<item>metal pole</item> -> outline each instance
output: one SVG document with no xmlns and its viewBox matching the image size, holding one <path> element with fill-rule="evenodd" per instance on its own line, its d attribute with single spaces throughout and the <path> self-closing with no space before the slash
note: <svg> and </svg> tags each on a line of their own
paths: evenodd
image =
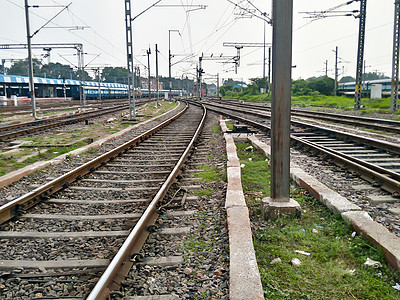
<svg viewBox="0 0 400 300">
<path fill-rule="evenodd" d="M 65 77 L 63 77 L 63 90 L 64 100 L 66 103 L 66 88 L 65 81 Z"/>
<path fill-rule="evenodd" d="M 268 63 L 268 97 L 270 100 L 271 94 L 271 47 L 269 47 L 269 51 L 267 52 L 269 52 Z"/>
<path fill-rule="evenodd" d="M 266 23 L 264 20 L 264 27 L 263 38 L 264 42 L 263 49 L 263 65 L 262 63 L 263 71 L 263 82 L 265 79 L 265 71 L 266 55 L 266 44 L 265 46 L 266 40 Z"/>
<path fill-rule="evenodd" d="M 147 53 L 148 63 L 148 87 L 149 99 L 151 99 L 151 81 L 150 64 L 150 58 L 151 50 L 150 48 L 145 52 Z"/>
<path fill-rule="evenodd" d="M 156 101 L 158 107 L 159 105 L 159 83 L 158 66 L 158 46 L 156 43 L 155 47 L 156 63 L 156 85 L 157 99 Z"/>
<path fill-rule="evenodd" d="M 271 171 L 271 199 L 275 202 L 290 202 L 290 121 L 291 99 L 291 80 L 292 58 L 292 36 L 293 0 L 273 0 L 273 38 L 272 81 L 272 96 L 271 143 L 272 162 Z"/>
<path fill-rule="evenodd" d="M 358 51 L 357 60 L 356 86 L 355 87 L 355 102 L 354 109 L 359 110 L 361 106 L 362 90 L 362 80 L 364 53 L 365 32 L 366 16 L 366 10 L 367 0 L 360 0 L 360 15 L 358 16 L 360 20 L 359 29 Z"/>
<path fill-rule="evenodd" d="M 199 57 L 199 99 L 202 100 L 202 70 L 203 72 L 202 67 L 202 57 Z"/>
<path fill-rule="evenodd" d="M 217 96 L 219 99 L 219 93 L 220 95 L 219 90 L 220 90 L 219 83 L 219 73 L 217 73 Z"/>
<path fill-rule="evenodd" d="M 169 30 L 169 93 L 168 98 L 172 97 L 171 96 L 172 85 L 171 74 L 171 60 L 172 58 L 171 51 L 170 36 L 171 30 Z"/>
<path fill-rule="evenodd" d="M 83 66 L 81 58 L 81 51 L 78 47 L 77 49 L 78 61 L 78 70 L 80 82 L 79 90 L 80 92 L 80 105 L 83 106 Z"/>
<path fill-rule="evenodd" d="M 334 91 L 334 96 L 337 96 L 337 92 L 338 78 L 338 46 L 336 46 L 335 55 L 335 74 Z"/>
<path fill-rule="evenodd" d="M 102 98 L 101 97 L 101 93 L 100 78 L 100 68 L 97 69 L 98 83 L 98 90 L 99 92 L 98 99 L 100 102 Z"/>
<path fill-rule="evenodd" d="M 395 11 L 394 26 L 393 49 L 392 77 L 391 94 L 391 103 L 390 107 L 392 112 L 397 111 L 398 107 L 398 101 L 399 79 L 399 59 L 400 37 L 400 1 L 398 0 L 395 3 Z"/>
<path fill-rule="evenodd" d="M 31 47 L 31 39 L 30 28 L 29 15 L 29 11 L 28 0 L 25 0 L 25 10 L 26 20 L 27 40 L 28 47 L 29 75 L 29 85 L 31 101 L 32 109 L 32 115 L 36 120 L 36 112 L 35 93 L 35 89 L 33 73 L 33 65 Z"/>
<path fill-rule="evenodd" d="M 133 54 L 134 56 L 133 49 L 132 27 L 131 6 L 131 0 L 125 0 L 125 12 L 126 34 L 127 60 L 128 78 L 128 94 L 129 108 L 130 120 L 136 119 L 135 104 L 135 98 L 133 70 Z"/>
</svg>

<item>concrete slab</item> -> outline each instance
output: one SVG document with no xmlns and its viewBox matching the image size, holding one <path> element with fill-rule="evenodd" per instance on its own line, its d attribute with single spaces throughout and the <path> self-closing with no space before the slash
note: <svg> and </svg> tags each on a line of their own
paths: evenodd
<svg viewBox="0 0 400 300">
<path fill-rule="evenodd" d="M 50 238 L 90 238 L 109 237 L 113 237 L 128 236 L 130 231 L 91 231 L 69 232 L 34 232 L 0 231 L 0 239 L 34 239 L 41 238 L 45 239 Z"/>
<path fill-rule="evenodd" d="M 147 295 L 149 296 L 124 296 L 124 299 L 127 300 L 174 300 L 179 299 L 179 296 L 175 295 L 150 295 L 152 296 Z"/>
<path fill-rule="evenodd" d="M 175 265 L 182 264 L 184 261 L 182 256 L 169 256 L 167 257 L 153 257 L 145 258 L 140 264 L 144 265 L 155 266 L 171 266 Z"/>
<path fill-rule="evenodd" d="M 228 182 L 225 205 L 226 210 L 229 233 L 230 263 L 230 275 L 229 298 L 233 300 L 252 299 L 264 299 L 262 285 L 254 250 L 248 210 L 245 200 L 241 182 L 241 173 L 240 162 L 237 156 L 236 149 L 232 136 L 228 134 L 224 134 L 226 145 L 228 159 L 227 168 L 227 176 Z M 224 128 L 224 121 L 220 120 L 221 128 Z"/>
<path fill-rule="evenodd" d="M 368 199 L 374 204 L 391 203 L 395 203 L 400 201 L 400 199 L 391 197 L 392 196 L 386 195 L 371 195 L 367 197 L 369 198 Z"/>
<path fill-rule="evenodd" d="M 156 232 L 158 234 L 162 235 L 166 235 L 181 236 L 186 235 L 190 233 L 191 227 L 180 227 L 176 228 L 164 228 Z"/>
<path fill-rule="evenodd" d="M 359 211 L 354 211 L 352 212 L 348 212 L 342 213 L 342 217 L 347 221 L 352 224 L 353 228 L 359 233 L 361 233 L 367 237 L 376 247 L 382 250 L 388 262 L 393 268 L 398 269 L 400 268 L 400 238 L 393 234 L 389 232 L 389 230 L 382 225 L 376 222 L 371 218 L 367 212 Z"/>
<path fill-rule="evenodd" d="M 390 212 L 393 214 L 398 215 L 400 215 L 400 208 L 392 208 L 388 209 L 389 211 Z"/>
<path fill-rule="evenodd" d="M 244 195 L 243 190 L 234 189 L 234 190 L 228 188 L 226 194 L 225 209 L 233 207 L 244 207 L 247 205 L 246 204 Z"/>
<path fill-rule="evenodd" d="M 282 216 L 296 216 L 301 217 L 301 208 L 300 204 L 296 201 L 292 199 L 286 202 L 278 202 L 274 201 L 270 198 L 263 198 L 261 204 L 261 212 L 264 219 L 274 219 L 278 218 Z"/>
<path fill-rule="evenodd" d="M 353 190 L 354 189 L 358 191 L 362 191 L 375 190 L 379 190 L 379 189 L 374 187 L 371 185 L 355 185 L 357 186 L 353 186 Z"/>
<path fill-rule="evenodd" d="M 76 260 L 72 259 L 70 260 L 44 261 L 36 261 L 14 260 L 0 260 L 0 270 L 12 270 L 17 268 L 32 269 L 38 269 L 43 268 L 47 269 L 66 268 L 104 268 L 108 267 L 110 261 L 106 259 L 92 260 Z"/>
<path fill-rule="evenodd" d="M 101 215 L 65 215 L 43 214 L 26 214 L 22 216 L 21 217 L 21 218 L 32 219 L 37 219 L 58 220 L 95 220 L 116 219 L 138 219 L 143 215 L 139 213 L 134 213 L 132 214 L 123 214 Z"/>
<path fill-rule="evenodd" d="M 229 233 L 230 257 L 230 286 L 229 291 L 230 299 L 238 300 L 247 299 L 264 299 L 262 286 L 259 272 L 254 250 L 248 212 L 247 207 L 234 207 L 227 209 L 227 214 Z"/>
</svg>

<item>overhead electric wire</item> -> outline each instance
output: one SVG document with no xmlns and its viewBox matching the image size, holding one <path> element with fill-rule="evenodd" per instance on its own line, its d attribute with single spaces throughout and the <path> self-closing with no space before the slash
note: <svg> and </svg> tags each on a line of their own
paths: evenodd
<svg viewBox="0 0 400 300">
<path fill-rule="evenodd" d="M 74 35 L 80 39 L 91 45 L 101 51 L 113 58 L 117 60 L 118 62 L 122 62 L 121 59 L 118 58 L 103 49 L 102 49 L 96 45 L 86 39 L 71 31 L 67 30 L 67 31 Z M 25 8 L 22 6 L 10 0 L 5 0 L 8 2 L 24 10 Z M 42 19 L 47 21 L 47 19 L 34 12 L 31 11 L 30 13 Z M 50 22 L 53 24 L 61 29 L 62 29 L 66 30 L 65 28 L 53 22 Z M 86 24 L 85 24 L 85 25 L 89 26 Z"/>
</svg>

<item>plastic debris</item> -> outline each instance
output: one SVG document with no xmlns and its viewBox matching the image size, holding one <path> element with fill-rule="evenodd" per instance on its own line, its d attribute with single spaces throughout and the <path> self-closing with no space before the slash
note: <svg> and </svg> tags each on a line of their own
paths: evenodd
<svg viewBox="0 0 400 300">
<path fill-rule="evenodd" d="M 370 258 L 367 258 L 366 262 L 363 264 L 369 266 L 376 268 L 382 267 L 382 264 L 378 261 L 371 260 Z"/>
<path fill-rule="evenodd" d="M 317 229 L 313 228 L 312 231 L 314 233 L 319 233 L 319 231 Z"/>
<path fill-rule="evenodd" d="M 305 234 L 306 231 L 303 227 L 302 232 L 304 232 Z"/>
<path fill-rule="evenodd" d="M 245 147 L 245 151 L 249 151 L 254 149 L 253 146 L 248 146 L 246 149 Z"/>
<path fill-rule="evenodd" d="M 309 256 L 312 254 L 304 251 L 299 250 L 295 250 L 295 254 L 296 253 L 304 255 Z"/>
<path fill-rule="evenodd" d="M 354 269 L 350 270 L 346 270 L 347 273 L 351 275 L 355 275 L 354 274 L 356 270 L 357 269 Z"/>
<path fill-rule="evenodd" d="M 357 233 L 354 231 L 351 235 L 352 238 L 354 239 Z"/>
<path fill-rule="evenodd" d="M 317 228 L 321 228 L 322 230 L 323 226 L 316 226 Z"/>
<path fill-rule="evenodd" d="M 281 263 L 282 261 L 280 258 L 276 258 L 274 259 L 269 263 L 272 265 L 277 263 Z"/>
<path fill-rule="evenodd" d="M 251 156 L 250 158 L 248 158 L 249 161 L 253 161 L 252 160 Z"/>
<path fill-rule="evenodd" d="M 240 167 L 243 168 L 245 167 L 245 164 L 241 164 Z"/>
<path fill-rule="evenodd" d="M 293 258 L 295 259 L 292 259 L 291 264 L 294 266 L 300 266 L 301 265 L 301 261 L 297 258 Z"/>
<path fill-rule="evenodd" d="M 400 290 L 400 284 L 398 283 L 396 283 L 395 286 L 391 286 L 395 289 L 398 290 Z"/>
</svg>

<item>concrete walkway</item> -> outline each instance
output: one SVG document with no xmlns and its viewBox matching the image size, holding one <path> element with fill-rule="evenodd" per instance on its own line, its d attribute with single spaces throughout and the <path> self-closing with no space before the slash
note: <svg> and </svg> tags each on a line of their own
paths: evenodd
<svg viewBox="0 0 400 300">
<path fill-rule="evenodd" d="M 240 162 L 236 152 L 236 147 L 232 136 L 227 133 L 227 128 L 224 120 L 220 120 L 220 125 L 226 141 L 226 148 L 228 160 L 227 165 L 227 178 L 228 182 L 225 205 L 227 216 L 229 235 L 230 261 L 230 279 L 229 296 L 231 300 L 256 299 L 264 299 L 262 285 L 254 249 L 248 209 L 245 200 L 241 182 L 241 173 Z"/>
</svg>

